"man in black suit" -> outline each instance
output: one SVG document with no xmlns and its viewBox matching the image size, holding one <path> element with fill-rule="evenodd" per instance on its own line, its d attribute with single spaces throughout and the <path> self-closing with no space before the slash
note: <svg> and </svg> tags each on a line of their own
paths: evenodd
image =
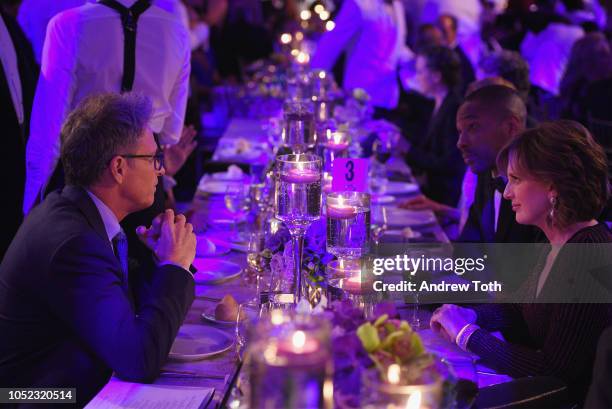
<svg viewBox="0 0 612 409">
<path fill-rule="evenodd" d="M 422 140 L 411 139 L 411 147 L 405 156 L 405 160 L 412 170 L 423 179 L 421 185 L 423 192 L 434 200 L 454 207 L 460 198 L 461 190 L 461 182 L 465 169 L 460 153 L 456 146 L 457 133 L 455 122 L 457 111 L 461 103 L 461 98 L 456 90 L 460 80 L 460 72 L 459 59 L 453 51 L 446 47 L 437 46 L 425 49 L 418 56 L 416 62 L 416 72 L 415 76 L 420 92 L 435 101 L 435 107 L 428 125 L 427 132 Z"/>
<path fill-rule="evenodd" d="M 63 190 L 51 193 L 27 218 L 17 233 L 0 267 L 0 384 L 4 387 L 76 387 L 77 403 L 82 406 L 96 394 L 114 373 L 124 379 L 134 381 L 152 381 L 165 361 L 177 332 L 194 297 L 194 280 L 188 269 L 195 256 L 196 241 L 191 226 L 182 215 L 175 216 L 170 209 L 158 217 L 150 229 L 138 228 L 142 238 L 152 250 L 159 264 L 147 274 L 148 280 L 135 283 L 128 279 L 127 241 L 119 223 L 128 214 L 149 207 L 153 201 L 159 175 L 164 175 L 163 162 L 148 124 L 153 107 L 147 98 L 131 94 L 103 94 L 86 100 L 70 114 L 62 129 L 61 159 L 64 167 L 67 185 Z"/>
<path fill-rule="evenodd" d="M 444 43 L 456 53 L 460 60 L 461 70 L 461 82 L 460 89 L 462 94 L 466 91 L 467 87 L 476 79 L 474 69 L 470 60 L 457 41 L 458 21 L 456 17 L 449 14 L 444 14 L 439 16 L 438 20 L 438 24 L 444 40 Z"/>
<path fill-rule="evenodd" d="M 21 208 L 25 181 L 25 147 L 34 93 L 39 71 L 31 45 L 28 41 L 15 19 L 6 12 L 6 8 L 11 2 L 0 0 L 0 108 L 0 121 L 3 131 L 3 155 L 0 164 L 0 172 L 6 176 L 3 183 L 3 197 L 1 207 L 4 219 L 0 235 L 0 261 L 22 222 L 23 216 Z"/>
<path fill-rule="evenodd" d="M 457 144 L 465 162 L 478 177 L 473 203 L 469 210 L 468 218 L 457 241 L 462 242 L 493 243 L 533 243 L 540 235 L 538 228 L 517 224 L 510 202 L 502 196 L 506 182 L 497 174 L 496 161 L 499 150 L 525 129 L 526 115 L 525 104 L 516 91 L 503 85 L 489 85 L 479 89 L 467 96 L 457 115 L 457 127 L 459 131 L 459 138 Z"/>
</svg>

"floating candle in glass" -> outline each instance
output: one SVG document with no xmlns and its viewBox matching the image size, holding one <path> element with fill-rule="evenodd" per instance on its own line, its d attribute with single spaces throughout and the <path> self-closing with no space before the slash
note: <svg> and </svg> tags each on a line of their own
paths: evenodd
<svg viewBox="0 0 612 409">
<path fill-rule="evenodd" d="M 332 192 L 327 195 L 326 200 L 327 228 L 327 251 L 339 258 L 358 258 L 367 251 L 369 243 L 370 227 L 370 198 L 369 194 L 360 192 Z"/>
<path fill-rule="evenodd" d="M 249 349 L 250 397 L 250 407 L 331 408 L 333 403 L 333 391 L 329 392 L 329 385 L 331 381 L 332 367 L 331 350 L 329 336 L 329 324 L 322 317 L 291 314 L 285 314 L 288 318 L 281 321 L 276 317 L 276 323 L 263 320 L 254 329 L 254 340 Z"/>
</svg>

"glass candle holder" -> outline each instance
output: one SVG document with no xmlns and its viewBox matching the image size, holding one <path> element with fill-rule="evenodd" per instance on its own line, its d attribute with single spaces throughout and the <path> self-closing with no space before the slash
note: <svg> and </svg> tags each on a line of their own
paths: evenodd
<svg viewBox="0 0 612 409">
<path fill-rule="evenodd" d="M 351 143 L 351 139 L 348 133 L 326 127 L 322 129 L 317 128 L 317 146 L 316 153 L 322 158 L 323 164 L 323 170 L 331 174 L 333 162 L 336 158 L 343 157 L 348 157 L 348 149 Z"/>
<path fill-rule="evenodd" d="M 368 251 L 370 236 L 370 194 L 359 192 L 331 192 L 326 197 L 327 235 L 327 239 L 326 244 L 328 252 L 341 259 L 359 258 Z"/>
<path fill-rule="evenodd" d="M 362 373 L 360 407 L 367 409 L 383 408 L 390 409 L 438 409 L 451 407 L 452 401 L 445 390 L 446 369 L 434 355 L 424 354 L 401 366 L 395 363 L 382 368 L 373 368 Z"/>
<path fill-rule="evenodd" d="M 321 161 L 318 156 L 307 154 L 281 155 L 276 159 L 278 178 L 276 185 L 276 218 L 284 222 L 291 234 L 292 238 L 294 257 L 294 287 L 295 303 L 299 302 L 304 292 L 302 287 L 305 282 L 302 278 L 301 270 L 303 245 L 305 232 L 312 222 L 320 218 L 321 208 Z"/>
<path fill-rule="evenodd" d="M 331 408 L 333 404 L 333 385 L 332 381 L 333 365 L 330 342 L 330 327 L 328 322 L 319 316 L 301 315 L 274 310 L 254 327 L 247 357 L 250 384 L 249 399 L 251 408 Z"/>
<path fill-rule="evenodd" d="M 284 103 L 284 127 L 282 133 L 282 142 L 284 146 L 291 148 L 293 153 L 304 153 L 310 148 L 314 147 L 315 142 L 314 127 L 315 125 L 313 107 L 311 101 L 303 100 L 291 100 Z"/>
<path fill-rule="evenodd" d="M 310 72 L 310 80 L 313 97 L 316 97 L 321 100 L 325 100 L 329 94 L 332 90 L 334 85 L 333 75 L 325 70 L 315 69 Z"/>
</svg>

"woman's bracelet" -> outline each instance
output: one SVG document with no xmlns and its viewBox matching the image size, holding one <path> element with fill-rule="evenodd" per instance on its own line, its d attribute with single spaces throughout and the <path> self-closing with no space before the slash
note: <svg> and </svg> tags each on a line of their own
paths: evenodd
<svg viewBox="0 0 612 409">
<path fill-rule="evenodd" d="M 455 340 L 456 343 L 462 350 L 467 351 L 467 345 L 471 336 L 475 331 L 479 329 L 479 326 L 472 324 L 466 324 L 458 333 Z"/>
</svg>

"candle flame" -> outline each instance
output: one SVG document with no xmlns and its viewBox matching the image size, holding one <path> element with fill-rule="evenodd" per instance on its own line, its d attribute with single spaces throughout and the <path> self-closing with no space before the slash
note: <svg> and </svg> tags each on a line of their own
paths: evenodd
<svg viewBox="0 0 612 409">
<path fill-rule="evenodd" d="M 308 54 L 302 51 L 301 51 L 297 54 L 296 58 L 297 62 L 301 64 L 303 64 L 308 63 L 310 58 Z"/>
<path fill-rule="evenodd" d="M 343 134 L 339 132 L 334 132 L 332 136 L 333 139 L 335 144 L 339 144 L 341 143 L 343 138 Z"/>
<path fill-rule="evenodd" d="M 300 14 L 300 18 L 303 20 L 309 20 L 311 17 L 311 12 L 308 10 L 302 10 Z"/>
<path fill-rule="evenodd" d="M 325 10 L 324 6 L 320 4 L 317 4 L 314 8 L 315 13 L 319 14 Z"/>
<path fill-rule="evenodd" d="M 397 364 L 392 364 L 388 367 L 387 374 L 387 378 L 389 382 L 390 383 L 396 385 L 400 382 L 400 377 L 401 369 L 399 365 Z"/>
<path fill-rule="evenodd" d="M 289 44 L 292 40 L 292 35 L 288 33 L 283 33 L 280 38 L 282 44 Z"/>
<path fill-rule="evenodd" d="M 273 310 L 271 313 L 270 319 L 272 324 L 275 325 L 280 325 L 282 324 L 284 320 L 283 318 L 283 314 L 281 310 Z"/>
<path fill-rule="evenodd" d="M 305 346 L 306 342 L 306 334 L 302 331 L 297 331 L 293 334 L 292 338 L 292 342 L 293 346 L 297 349 L 301 349 Z"/>
<path fill-rule="evenodd" d="M 419 409 L 421 406 L 421 402 L 422 398 L 421 393 L 420 391 L 417 391 L 410 395 L 410 396 L 407 401 L 405 408 L 406 409 Z"/>
<path fill-rule="evenodd" d="M 326 22 L 325 27 L 327 31 L 332 31 L 335 27 L 335 23 L 332 21 L 330 20 Z"/>
<path fill-rule="evenodd" d="M 330 13 L 324 10 L 320 13 L 319 14 L 320 19 L 324 21 L 329 19 L 330 17 Z"/>
</svg>

